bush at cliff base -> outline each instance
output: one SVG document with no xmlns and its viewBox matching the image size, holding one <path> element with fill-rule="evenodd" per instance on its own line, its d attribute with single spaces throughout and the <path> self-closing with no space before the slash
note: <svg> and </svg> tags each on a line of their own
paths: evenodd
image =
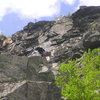
<svg viewBox="0 0 100 100">
<path fill-rule="evenodd" d="M 100 100 L 100 49 L 96 49 L 92 50 L 88 50 L 88 52 L 84 53 L 82 57 L 80 59 L 74 60 L 69 61 L 67 64 L 64 63 L 60 65 L 58 69 L 59 71 L 59 72 L 55 79 L 56 80 L 56 84 L 61 88 L 61 92 L 62 96 L 68 99 L 69 100 Z"/>
</svg>

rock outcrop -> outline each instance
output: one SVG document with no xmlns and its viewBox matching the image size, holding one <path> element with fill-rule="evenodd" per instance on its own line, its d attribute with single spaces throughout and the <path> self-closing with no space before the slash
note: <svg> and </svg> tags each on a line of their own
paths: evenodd
<svg viewBox="0 0 100 100">
<path fill-rule="evenodd" d="M 28 59 L 27 57 L 23 56 L 10 55 L 6 55 L 2 54 L 4 55 L 0 55 L 0 100 L 61 100 L 60 94 L 60 90 L 54 84 L 54 77 L 52 72 L 51 71 L 42 73 L 39 73 L 39 72 L 41 69 L 40 63 L 41 65 L 43 62 L 42 58 L 39 56 L 35 56 Z"/>
<path fill-rule="evenodd" d="M 58 74 L 56 69 L 58 65 L 66 59 L 75 59 L 81 57 L 81 56 L 86 50 L 90 48 L 90 49 L 99 48 L 100 46 L 100 6 L 97 7 L 93 6 L 89 7 L 83 6 L 85 7 L 79 7 L 81 8 L 70 16 L 63 16 L 52 21 L 41 21 L 34 23 L 31 22 L 20 31 L 12 35 L 12 37 L 13 43 L 5 48 L 2 48 L 2 40 L 0 37 L 0 46 L 1 44 L 0 53 L 0 100 L 61 100 L 60 93 L 60 89 L 54 85 L 54 75 Z M 45 62 L 45 59 L 44 59 L 38 54 L 33 53 L 34 49 L 33 48 L 38 46 L 42 47 L 47 51 L 51 51 L 52 55 L 50 58 L 49 62 Z"/>
</svg>

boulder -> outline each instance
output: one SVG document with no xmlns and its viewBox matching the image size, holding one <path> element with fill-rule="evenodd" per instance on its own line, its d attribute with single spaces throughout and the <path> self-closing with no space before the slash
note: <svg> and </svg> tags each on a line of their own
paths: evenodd
<svg viewBox="0 0 100 100">
<path fill-rule="evenodd" d="M 84 34 L 83 39 L 83 44 L 86 49 L 90 49 L 88 48 L 93 49 L 100 47 L 100 32 L 96 31 L 91 31 L 93 32 L 86 32 L 88 33 Z"/>
</svg>

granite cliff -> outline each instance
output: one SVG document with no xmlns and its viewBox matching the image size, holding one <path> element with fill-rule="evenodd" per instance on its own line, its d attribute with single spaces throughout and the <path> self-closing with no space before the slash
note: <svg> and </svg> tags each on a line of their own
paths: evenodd
<svg viewBox="0 0 100 100">
<path fill-rule="evenodd" d="M 72 58 L 73 59 L 80 58 L 85 51 L 90 48 L 90 49 L 99 48 L 100 46 L 100 6 L 97 7 L 93 6 L 88 7 L 84 6 L 83 6 L 77 11 L 69 16 L 63 16 L 56 19 L 52 21 L 40 21 L 35 23 L 31 22 L 20 31 L 19 31 L 12 35 L 13 44 L 12 42 L 12 44 L 7 46 L 8 47 L 2 47 L 2 38 L 4 38 L 5 37 L 0 37 L 0 86 L 0 100 L 62 100 L 60 94 L 60 90 L 54 83 L 54 77 L 57 73 L 57 66 L 66 59 Z M 31 53 L 33 52 L 33 48 L 38 47 L 38 46 L 42 47 L 47 51 L 51 51 L 52 55 L 48 62 L 45 62 L 43 58 L 38 54 Z"/>
</svg>

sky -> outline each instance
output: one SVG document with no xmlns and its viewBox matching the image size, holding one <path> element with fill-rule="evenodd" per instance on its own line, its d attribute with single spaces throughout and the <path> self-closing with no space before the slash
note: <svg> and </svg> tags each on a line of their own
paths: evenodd
<svg viewBox="0 0 100 100">
<path fill-rule="evenodd" d="M 15 33 L 23 29 L 23 27 L 27 25 L 30 22 L 34 22 L 44 20 L 53 20 L 58 17 L 62 15 L 66 16 L 67 15 L 70 13 L 74 13 L 78 8 L 79 10 L 79 6 L 85 5 L 88 6 L 100 6 L 100 0 L 0 0 L 0 33 L 2 33 L 7 36 L 10 36 Z"/>
</svg>

